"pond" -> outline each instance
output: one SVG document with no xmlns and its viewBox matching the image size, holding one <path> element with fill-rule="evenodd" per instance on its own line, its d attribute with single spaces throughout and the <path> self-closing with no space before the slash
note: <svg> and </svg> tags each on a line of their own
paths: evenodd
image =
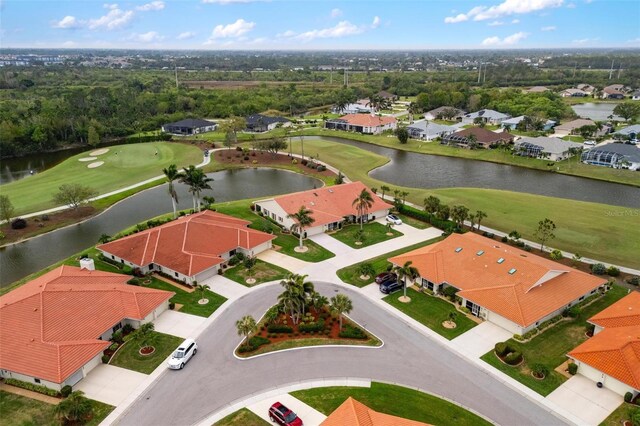
<svg viewBox="0 0 640 426">
<path fill-rule="evenodd" d="M 617 103 L 586 103 L 573 105 L 572 108 L 577 115 L 583 118 L 599 121 L 605 121 L 609 120 L 609 116 L 613 115 L 613 111 Z M 624 121 L 625 120 L 621 117 L 614 115 L 613 119 L 620 121 Z"/>
</svg>

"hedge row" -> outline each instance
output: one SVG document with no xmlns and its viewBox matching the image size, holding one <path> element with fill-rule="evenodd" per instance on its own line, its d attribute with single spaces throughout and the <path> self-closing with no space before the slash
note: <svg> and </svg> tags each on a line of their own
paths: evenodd
<svg viewBox="0 0 640 426">
<path fill-rule="evenodd" d="M 6 384 L 14 386 L 32 391 L 46 395 L 54 397 L 60 396 L 60 392 L 56 390 L 48 388 L 48 387 L 27 382 L 22 381 L 15 379 L 8 378 L 4 380 Z"/>
<path fill-rule="evenodd" d="M 291 333 L 293 332 L 293 328 L 289 326 L 280 324 L 272 324 L 267 327 L 268 332 L 271 333 Z"/>
<path fill-rule="evenodd" d="M 320 331 L 324 330 L 325 326 L 325 321 L 322 319 L 320 319 L 316 322 L 314 322 L 306 324 L 302 323 L 298 325 L 298 328 L 300 332 L 313 332 Z"/>
<path fill-rule="evenodd" d="M 241 353 L 251 352 L 256 350 L 261 346 L 268 344 L 271 342 L 269 339 L 259 336 L 254 336 L 249 338 L 247 342 L 243 344 L 238 348 L 238 352 Z"/>
<path fill-rule="evenodd" d="M 368 336 L 366 334 L 362 329 L 349 325 L 345 325 L 340 333 L 339 332 L 339 337 L 343 338 L 360 339 L 367 339 Z"/>
<path fill-rule="evenodd" d="M 425 211 L 419 210 L 413 207 L 406 205 L 400 205 L 398 209 L 400 213 L 413 218 L 424 222 L 431 223 L 433 226 L 448 232 L 454 232 L 461 233 L 460 229 L 458 229 L 456 224 L 449 220 L 442 220 L 431 214 Z"/>
</svg>

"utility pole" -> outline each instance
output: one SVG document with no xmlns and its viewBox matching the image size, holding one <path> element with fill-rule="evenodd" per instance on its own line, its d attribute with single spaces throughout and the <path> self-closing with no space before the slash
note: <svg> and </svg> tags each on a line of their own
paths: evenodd
<svg viewBox="0 0 640 426">
<path fill-rule="evenodd" d="M 482 63 L 480 63 L 479 68 L 478 79 L 477 83 L 480 84 L 481 78 Z"/>
<path fill-rule="evenodd" d="M 609 80 L 611 80 L 613 71 L 614 61 L 616 60 L 612 60 L 612 62 L 609 76 Z"/>
<path fill-rule="evenodd" d="M 617 77 L 618 79 L 620 78 L 621 70 L 621 63 L 620 63 Z"/>
<path fill-rule="evenodd" d="M 175 74 L 176 89 L 180 88 L 179 87 L 178 77 L 177 68 L 177 63 L 174 62 Z"/>
<path fill-rule="evenodd" d="M 577 66 L 577 62 L 576 62 L 574 67 L 573 78 L 575 78 Z"/>
<path fill-rule="evenodd" d="M 483 84 L 486 82 L 486 76 L 487 66 L 485 65 L 484 69 Z"/>
</svg>

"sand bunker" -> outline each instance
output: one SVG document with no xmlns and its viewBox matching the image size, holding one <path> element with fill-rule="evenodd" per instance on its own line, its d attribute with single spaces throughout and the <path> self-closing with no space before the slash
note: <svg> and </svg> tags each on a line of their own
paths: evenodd
<svg viewBox="0 0 640 426">
<path fill-rule="evenodd" d="M 104 162 L 102 161 L 97 161 L 99 162 L 94 162 L 87 165 L 88 168 L 96 168 L 104 164 Z"/>
<path fill-rule="evenodd" d="M 84 162 L 94 161 L 98 158 L 96 157 L 82 157 L 84 158 L 80 158 L 79 161 Z"/>
<path fill-rule="evenodd" d="M 94 151 L 89 154 L 91 156 L 98 156 L 107 153 L 109 150 L 109 148 L 102 148 L 104 149 L 99 149 Z"/>
</svg>

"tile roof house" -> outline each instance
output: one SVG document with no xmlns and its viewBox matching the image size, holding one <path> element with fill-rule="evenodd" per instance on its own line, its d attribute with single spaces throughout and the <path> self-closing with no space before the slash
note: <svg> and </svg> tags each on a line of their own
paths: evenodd
<svg viewBox="0 0 640 426">
<path fill-rule="evenodd" d="M 394 130 L 397 126 L 397 118 L 390 116 L 381 116 L 373 114 L 348 114 L 338 118 L 325 121 L 325 128 L 335 130 L 352 131 L 367 134 L 379 134 L 386 130 Z"/>
<path fill-rule="evenodd" d="M 385 91 L 381 91 L 377 93 L 377 96 L 390 101 L 394 101 L 398 99 L 398 96 L 389 92 Z"/>
<path fill-rule="evenodd" d="M 182 217 L 167 223 L 96 247 L 107 257 L 134 267 L 140 268 L 143 273 L 158 271 L 170 275 L 177 280 L 186 282 L 201 281 L 218 273 L 219 267 L 237 252 L 241 252 L 246 255 L 255 255 L 272 247 L 273 235 L 247 228 L 251 222 L 211 211 L 205 211 Z"/>
<path fill-rule="evenodd" d="M 488 109 L 483 109 L 476 112 L 470 113 L 465 114 L 462 118 L 462 123 L 467 124 L 473 124 L 477 118 L 478 119 L 487 124 L 495 125 L 499 125 L 502 121 L 507 119 L 511 117 L 510 115 L 501 113 L 497 111 Z"/>
<path fill-rule="evenodd" d="M 462 306 L 466 306 L 474 315 L 496 324 L 513 333 L 522 335 L 547 320 L 561 314 L 566 309 L 582 300 L 606 284 L 606 280 L 577 270 L 505 244 L 469 232 L 464 234 L 453 234 L 442 241 L 389 259 L 394 265 L 401 265 L 410 260 L 420 273 L 417 283 L 437 293 L 449 285 L 459 290 L 457 294 L 462 300 Z"/>
<path fill-rule="evenodd" d="M 210 121 L 199 119 L 187 119 L 176 122 L 164 124 L 162 127 L 162 131 L 167 133 L 181 135 L 193 135 L 213 131 L 217 128 L 217 123 Z"/>
<path fill-rule="evenodd" d="M 463 125 L 459 123 L 452 125 L 444 125 L 431 122 L 424 120 L 414 122 L 407 127 L 410 137 L 416 139 L 421 139 L 429 141 L 441 137 L 445 136 L 454 132 L 461 128 Z"/>
<path fill-rule="evenodd" d="M 626 137 L 630 139 L 637 139 L 640 134 L 640 124 L 636 124 L 634 125 L 628 126 L 624 128 L 620 129 L 613 134 L 615 135 L 620 135 Z"/>
<path fill-rule="evenodd" d="M 635 396 L 640 392 L 640 293 L 636 290 L 592 317 L 587 321 L 595 325 L 594 336 L 589 339 L 571 351 L 568 355 L 578 366 L 578 373 L 583 375 L 621 395 L 630 392 Z"/>
<path fill-rule="evenodd" d="M 372 108 L 366 103 L 365 104 L 357 103 L 349 103 L 342 108 L 334 107 L 331 111 L 338 114 L 369 114 L 373 112 Z"/>
<path fill-rule="evenodd" d="M 295 223 L 292 219 L 287 218 L 287 215 L 297 212 L 303 206 L 312 211 L 311 215 L 316 221 L 305 231 L 307 236 L 314 235 L 341 228 L 344 222 L 355 222 L 358 215 L 353 203 L 363 189 L 368 189 L 362 182 L 354 182 L 289 194 L 254 202 L 256 211 L 270 218 L 289 231 Z M 371 194 L 374 202 L 365 218 L 365 222 L 386 216 L 392 207 L 375 194 Z"/>
<path fill-rule="evenodd" d="M 286 127 L 291 125 L 291 121 L 283 117 L 272 116 L 268 116 L 260 114 L 253 114 L 246 117 L 246 131 L 253 132 L 264 132 L 272 130 L 279 126 Z"/>
<path fill-rule="evenodd" d="M 0 376 L 35 383 L 59 390 L 66 385 L 72 386 L 86 376 L 90 370 L 100 363 L 103 352 L 110 344 L 109 337 L 126 323 L 135 327 L 153 320 L 168 307 L 168 301 L 175 293 L 126 284 L 130 276 L 99 271 L 91 271 L 69 266 L 61 266 L 0 297 Z"/>
<path fill-rule="evenodd" d="M 349 397 L 320 424 L 320 426 L 430 426 L 425 423 L 378 412 L 351 397 Z"/>
<path fill-rule="evenodd" d="M 505 131 L 496 132 L 480 127 L 472 127 L 460 130 L 442 137 L 441 142 L 443 144 L 448 144 L 463 147 L 470 147 L 471 137 L 475 138 L 475 143 L 482 148 L 489 148 L 492 146 L 510 143 L 514 141 L 514 136 Z"/>
<path fill-rule="evenodd" d="M 514 143 L 514 153 L 518 155 L 539 158 L 543 158 L 555 161 L 561 161 L 572 156 L 577 154 L 582 148 L 581 144 L 564 140 L 560 138 L 544 137 L 522 137 Z"/>
</svg>

